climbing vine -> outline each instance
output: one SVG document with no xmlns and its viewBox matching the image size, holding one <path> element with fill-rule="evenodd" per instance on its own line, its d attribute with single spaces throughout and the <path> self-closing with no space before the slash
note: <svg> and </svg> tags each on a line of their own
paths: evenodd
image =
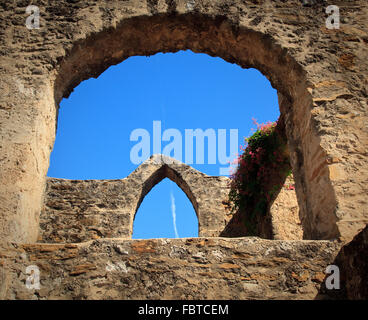
<svg viewBox="0 0 368 320">
<path fill-rule="evenodd" d="M 242 152 L 234 162 L 237 164 L 235 172 L 231 175 L 229 199 L 230 205 L 233 212 L 239 212 L 245 215 L 244 222 L 248 235 L 257 235 L 257 221 L 266 215 L 270 202 L 283 186 L 285 180 L 291 173 L 290 162 L 286 142 L 277 125 L 277 122 L 268 122 L 264 124 L 258 124 L 254 118 L 253 121 L 256 126 L 255 132 L 249 137 L 245 139 L 245 144 L 239 148 Z"/>
</svg>

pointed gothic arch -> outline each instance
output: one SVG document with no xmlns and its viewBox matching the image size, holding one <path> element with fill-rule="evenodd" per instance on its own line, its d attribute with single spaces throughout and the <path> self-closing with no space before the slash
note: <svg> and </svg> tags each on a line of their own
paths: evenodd
<svg viewBox="0 0 368 320">
<path fill-rule="evenodd" d="M 198 219 L 199 215 L 198 214 L 198 205 L 197 200 L 191 188 L 188 184 L 178 172 L 166 164 L 164 164 L 159 168 L 146 180 L 143 183 L 142 191 L 139 199 L 137 205 L 134 215 L 134 218 L 140 206 L 144 199 L 151 190 L 159 183 L 166 178 L 167 178 L 173 182 L 184 192 L 191 203 Z"/>
<path fill-rule="evenodd" d="M 134 214 L 132 234 L 132 239 L 172 238 L 196 238 L 199 234 L 199 224 L 198 215 L 193 205 L 188 196 L 177 183 L 166 176 L 153 186 L 140 201 L 139 206 Z"/>
<path fill-rule="evenodd" d="M 127 178 L 129 184 L 134 184 L 137 191 L 135 201 L 132 208 L 133 212 L 131 223 L 131 233 L 132 235 L 134 219 L 137 212 L 146 195 L 151 191 L 153 187 L 166 178 L 174 182 L 184 192 L 191 203 L 198 219 L 198 232 L 199 236 L 215 236 L 219 235 L 225 225 L 224 216 L 224 210 L 221 206 L 221 202 L 226 196 L 228 191 L 226 182 L 228 178 L 211 177 L 181 162 L 169 157 L 162 155 L 153 155 L 143 163 L 132 173 Z M 206 204 L 208 198 L 214 198 L 213 193 L 222 191 L 222 196 L 212 200 L 212 203 Z"/>
</svg>

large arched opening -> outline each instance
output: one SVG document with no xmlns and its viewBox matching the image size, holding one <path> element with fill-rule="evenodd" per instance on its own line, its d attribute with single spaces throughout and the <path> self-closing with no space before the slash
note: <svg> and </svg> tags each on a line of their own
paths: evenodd
<svg viewBox="0 0 368 320">
<path fill-rule="evenodd" d="M 253 30 L 237 27 L 230 21 L 222 17 L 212 18 L 204 15 L 186 14 L 184 15 L 164 15 L 148 17 L 138 17 L 125 20 L 116 27 L 92 35 L 76 44 L 61 63 L 56 78 L 54 92 L 56 105 L 65 97 L 82 81 L 91 77 L 96 77 L 110 66 L 116 64 L 133 55 L 150 55 L 160 52 L 175 52 L 186 49 L 220 57 L 229 62 L 235 63 L 244 68 L 252 67 L 261 71 L 278 91 L 280 112 L 285 125 L 293 172 L 296 184 L 296 190 L 305 239 L 332 239 L 339 236 L 336 224 L 336 199 L 330 180 L 324 152 L 320 145 L 319 139 L 314 130 L 311 118 L 312 100 L 302 67 L 271 37 Z"/>
<path fill-rule="evenodd" d="M 51 155 L 48 177 L 60 179 L 82 180 L 121 179 L 126 177 L 155 152 L 164 154 L 189 165 L 195 169 L 210 176 L 228 175 L 229 171 L 229 162 L 234 161 L 244 137 L 248 136 L 254 128 L 254 117 L 262 122 L 278 120 L 279 114 L 277 92 L 260 72 L 255 69 L 244 70 L 237 65 L 226 62 L 222 59 L 192 52 L 189 50 L 176 53 L 158 54 L 149 57 L 137 56 L 131 57 L 105 71 L 96 79 L 88 79 L 76 87 L 68 99 L 63 99 L 59 106 L 58 127 L 54 147 Z M 172 190 L 178 217 L 178 226 L 180 236 L 198 236 L 198 204 L 196 212 L 185 193 L 177 192 L 178 187 L 175 183 L 165 182 L 159 184 L 145 200 L 134 221 L 132 237 L 172 237 L 172 209 L 170 205 Z M 46 226 L 49 219 L 48 214 L 54 215 L 47 208 L 41 215 L 42 226 Z M 141 136 L 139 142 L 133 139 L 138 131 Z M 147 148 L 142 146 L 147 140 L 151 140 Z M 160 150 L 154 149 L 158 139 Z M 167 183 L 171 185 L 173 190 L 167 189 Z M 198 132 L 195 136 L 189 132 Z M 242 229 L 242 235 L 248 234 Z M 187 219 L 182 218 L 185 212 Z M 228 214 L 223 213 L 225 220 Z"/>
</svg>

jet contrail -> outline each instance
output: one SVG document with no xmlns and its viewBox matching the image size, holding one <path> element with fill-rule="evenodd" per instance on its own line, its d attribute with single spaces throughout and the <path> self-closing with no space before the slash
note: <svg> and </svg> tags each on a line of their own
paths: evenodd
<svg viewBox="0 0 368 320">
<path fill-rule="evenodd" d="M 171 197 L 171 207 L 173 219 L 173 224 L 175 233 L 175 237 L 178 238 L 179 238 L 179 237 L 176 224 L 176 212 L 175 199 L 173 195 L 173 194 L 172 190 L 170 193 Z"/>
</svg>

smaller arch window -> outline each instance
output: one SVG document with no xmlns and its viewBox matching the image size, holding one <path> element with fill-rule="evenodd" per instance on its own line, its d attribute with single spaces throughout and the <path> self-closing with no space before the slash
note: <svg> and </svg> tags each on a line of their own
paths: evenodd
<svg viewBox="0 0 368 320">
<path fill-rule="evenodd" d="M 186 195 L 176 183 L 166 178 L 152 188 L 152 189 L 144 198 L 136 214 L 134 221 L 132 239 L 175 238 L 198 237 L 198 219 L 192 204 Z"/>
</svg>

